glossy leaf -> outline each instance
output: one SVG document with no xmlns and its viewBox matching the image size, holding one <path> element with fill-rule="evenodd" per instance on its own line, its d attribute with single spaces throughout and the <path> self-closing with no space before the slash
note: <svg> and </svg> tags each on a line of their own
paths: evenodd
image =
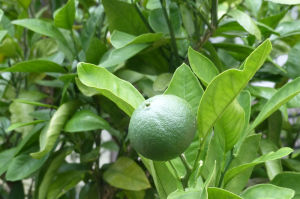
<svg viewBox="0 0 300 199">
<path fill-rule="evenodd" d="M 193 71 L 201 81 L 203 84 L 208 85 L 214 77 L 218 75 L 219 73 L 216 67 L 213 62 L 206 57 L 200 53 L 196 51 L 190 47 L 188 51 L 188 56 L 191 67 Z"/>
<path fill-rule="evenodd" d="M 280 199 L 292 199 L 295 193 L 292 189 L 285 188 L 276 186 L 269 184 L 260 184 L 251 187 L 244 191 L 241 196 L 245 199 L 257 199 L 261 198 L 261 199 L 265 198 Z"/>
<path fill-rule="evenodd" d="M 295 5 L 300 4 L 300 0 L 266 0 L 274 3 L 276 3 L 290 5 Z"/>
<path fill-rule="evenodd" d="M 133 45 L 124 46 L 123 48 L 115 49 L 111 50 L 107 56 L 102 56 L 104 57 L 100 62 L 100 66 L 107 68 L 115 66 L 124 62 L 130 58 L 137 54 L 143 50 L 148 47 L 148 44 L 131 44 Z"/>
<path fill-rule="evenodd" d="M 210 187 L 207 189 L 208 193 L 208 199 L 220 199 L 218 198 L 227 199 L 243 199 L 240 196 L 236 195 L 235 194 L 223 189 L 215 187 Z"/>
<path fill-rule="evenodd" d="M 71 30 L 74 23 L 75 17 L 75 11 L 76 13 L 75 6 L 75 0 L 68 0 L 68 1 L 64 6 L 59 8 L 59 9 L 54 12 L 54 22 L 55 26 L 60 27 L 58 28 L 63 28 Z"/>
<path fill-rule="evenodd" d="M 275 177 L 275 176 L 283 171 L 281 163 L 281 160 L 277 159 L 279 160 L 266 161 L 265 164 L 266 170 L 270 181 L 271 180 Z M 262 154 L 266 154 L 272 151 L 277 150 L 278 150 L 278 148 L 274 143 L 269 140 L 262 140 L 260 146 L 260 148 L 262 152 Z"/>
<path fill-rule="evenodd" d="M 288 76 L 292 78 L 296 78 L 300 76 L 300 68 L 298 64 L 297 64 L 300 60 L 299 54 L 300 52 L 300 42 L 299 42 L 295 44 L 288 53 L 288 59 L 286 64 L 285 65 L 286 69 L 288 73 Z"/>
<path fill-rule="evenodd" d="M 124 1 L 116 0 L 103 0 L 102 3 L 104 7 L 107 18 L 109 25 L 109 29 L 112 33 L 115 29 L 116 30 L 128 33 L 128 34 L 137 35 L 148 32 L 148 31 L 144 23 L 138 13 L 134 5 L 135 4 L 130 4 Z M 115 11 L 118 10 L 118 12 Z"/>
<path fill-rule="evenodd" d="M 204 91 L 199 82 L 191 70 L 186 64 L 182 64 L 179 68 L 177 68 L 166 91 L 165 90 L 164 94 L 170 94 L 175 95 L 184 99 L 191 105 L 195 114 L 196 114 L 198 109 L 199 103 Z"/>
<path fill-rule="evenodd" d="M 141 157 L 142 160 L 147 169 L 150 173 L 153 179 L 155 186 L 160 198 L 162 198 L 166 199 L 168 195 L 175 191 L 178 187 L 178 183 L 180 183 L 170 171 L 165 162 L 162 162 L 152 161 L 143 157 Z"/>
<path fill-rule="evenodd" d="M 259 29 L 255 23 L 250 16 L 246 14 L 247 13 L 241 11 L 237 9 L 230 11 L 229 14 L 232 17 L 248 32 L 253 35 L 259 40 L 261 40 L 261 33 Z"/>
<path fill-rule="evenodd" d="M 21 127 L 28 126 L 41 123 L 46 121 L 42 120 L 33 120 L 35 121 L 27 122 L 22 122 L 11 124 L 6 130 L 6 132 L 9 132 Z"/>
<path fill-rule="evenodd" d="M 221 142 L 220 144 L 220 140 L 217 136 L 213 136 L 210 141 L 208 147 L 206 157 L 205 156 L 203 167 L 201 168 L 201 172 L 202 176 L 207 180 L 205 182 L 208 183 L 208 181 L 211 185 L 215 185 L 217 180 L 216 177 L 220 172 L 221 171 L 221 167 L 224 156 L 224 144 L 223 146 Z M 214 171 L 211 169 L 215 167 L 215 171 Z M 214 172 L 213 176 L 212 174 L 212 172 Z M 208 179 L 212 178 L 209 181 Z M 208 176 L 212 175 L 211 177 Z"/>
<path fill-rule="evenodd" d="M 244 127 L 241 134 L 241 137 L 238 142 L 237 145 L 236 149 L 238 150 L 242 142 L 246 139 L 247 135 L 247 131 L 250 120 L 251 114 L 251 94 L 247 91 L 242 91 L 237 99 L 239 103 L 243 109 L 245 113 L 245 122 Z"/>
<path fill-rule="evenodd" d="M 16 148 L 13 148 L 5 150 L 0 153 L 0 175 L 2 175 L 8 168 L 9 164 L 13 158 L 15 154 L 16 150 Z"/>
<path fill-rule="evenodd" d="M 44 164 L 48 157 L 47 155 L 40 159 L 36 159 L 32 158 L 29 154 L 20 154 L 13 159 L 9 165 L 6 175 L 6 179 L 10 181 L 14 181 L 21 180 L 28 177 L 29 176 L 35 172 Z"/>
<path fill-rule="evenodd" d="M 77 112 L 69 119 L 64 128 L 64 131 L 69 132 L 78 132 L 89 131 L 93 130 L 104 129 L 108 130 L 111 128 L 110 127 L 109 123 L 102 118 L 91 111 L 89 110 L 82 110 Z"/>
<path fill-rule="evenodd" d="M 72 171 L 68 171 L 61 173 L 59 173 L 56 177 L 55 183 L 52 183 L 49 187 L 47 194 L 47 199 L 57 199 L 59 198 L 68 191 L 73 188 L 83 179 L 85 175 L 85 171 L 71 170 Z"/>
<path fill-rule="evenodd" d="M 148 18 L 148 22 L 152 29 L 156 32 L 167 34 L 169 34 L 169 31 L 167 22 L 165 18 L 160 16 L 164 16 L 163 14 L 163 10 L 160 8 L 156 8 L 158 9 L 151 10 L 151 11 Z M 175 35 L 176 35 L 180 34 L 181 20 L 179 9 L 178 10 L 177 4 L 171 3 L 170 2 L 169 9 L 169 19 L 171 22 Z"/>
<path fill-rule="evenodd" d="M 24 99 L 15 99 L 17 100 L 13 100 L 16 102 L 26 104 L 37 106 L 42 107 L 57 109 L 57 107 L 53 105 L 46 104 L 35 101 L 28 100 Z"/>
<path fill-rule="evenodd" d="M 95 65 L 83 63 L 80 63 L 77 68 L 80 81 L 86 86 L 91 88 L 95 91 L 98 91 L 98 93 L 104 95 L 112 101 L 121 109 L 130 116 L 134 110 L 140 103 L 144 101 L 143 97 L 130 83 L 120 79 L 106 70 L 105 68 L 95 66 Z"/>
<path fill-rule="evenodd" d="M 198 126 L 201 137 L 205 137 L 218 119 L 226 109 L 233 101 L 242 90 L 246 86 L 248 82 L 254 75 L 257 70 L 262 66 L 264 62 L 267 58 L 271 50 L 271 42 L 268 40 L 262 44 L 253 52 L 250 55 L 246 60 L 244 64 L 244 70 L 239 70 L 231 69 L 224 72 L 214 78 L 208 86 L 201 99 L 198 111 Z"/>
<path fill-rule="evenodd" d="M 70 152 L 70 150 L 65 150 L 63 151 L 57 155 L 55 157 L 49 165 L 46 172 L 45 173 L 41 182 L 40 183 L 38 191 L 38 198 L 41 199 L 46 199 L 46 198 L 48 191 L 53 179 L 54 179 L 58 169 L 64 161 L 67 154 L 68 155 Z"/>
<path fill-rule="evenodd" d="M 257 151 L 258 151 L 261 135 L 259 134 L 255 134 L 250 136 L 249 136 L 244 139 L 240 147 L 238 152 L 230 165 L 229 169 L 233 168 L 246 163 L 253 161 L 258 155 Z M 244 189 L 248 182 L 252 172 L 252 168 L 248 168 L 242 172 L 237 175 L 224 185 L 225 189 L 237 194 L 238 194 Z"/>
<path fill-rule="evenodd" d="M 52 23 L 48 22 L 38 19 L 19 19 L 21 20 L 16 20 L 12 22 L 13 24 L 21 26 L 29 29 L 37 33 L 48 36 L 59 41 L 61 45 L 60 46 L 64 52 L 68 56 L 73 56 L 69 53 L 72 53 L 73 51 L 69 46 L 69 44 L 63 35 Z"/>
<path fill-rule="evenodd" d="M 148 33 L 142 34 L 138 36 L 131 35 L 124 32 L 121 32 L 116 30 L 112 33 L 111 38 L 111 42 L 114 47 L 118 49 L 128 45 L 133 44 L 149 43 L 157 41 L 162 38 L 163 34 L 159 33 Z"/>
<path fill-rule="evenodd" d="M 238 102 L 237 100 L 234 100 L 232 104 L 227 107 L 229 108 L 227 108 L 219 119 L 215 126 L 215 132 L 218 137 L 222 140 L 226 152 L 232 149 L 239 139 L 244 127 L 245 123 L 245 112 Z"/>
<path fill-rule="evenodd" d="M 9 109 L 9 110 L 11 114 L 11 123 L 20 123 L 18 122 L 24 123 L 31 122 L 34 120 L 33 119 L 30 115 L 30 113 L 34 111 L 34 107 L 32 105 L 16 102 L 18 101 L 14 101 L 10 104 Z M 19 98 L 17 99 L 28 100 L 37 100 L 37 101 L 42 99 L 46 96 L 45 95 L 39 92 L 33 91 L 23 91 L 19 94 Z M 15 129 L 15 131 L 19 132 L 23 132 L 25 134 L 29 133 L 32 128 L 32 126 L 27 126 L 23 127 Z"/>
<path fill-rule="evenodd" d="M 70 101 L 60 106 L 56 112 L 55 112 L 50 121 L 48 126 L 47 126 L 45 131 L 40 136 L 40 151 L 33 153 L 31 153 L 31 156 L 38 159 L 44 157 L 48 152 L 52 150 L 59 135 L 69 117 L 74 113 L 77 108 L 79 104 L 77 101 Z"/>
<path fill-rule="evenodd" d="M 150 184 L 146 176 L 141 168 L 132 160 L 126 157 L 121 157 L 106 170 L 103 175 L 104 180 L 108 182 L 111 185 L 118 188 L 135 191 L 143 190 L 149 188 L 150 188 Z"/>
<path fill-rule="evenodd" d="M 154 80 L 153 85 L 153 90 L 157 92 L 161 92 L 165 91 L 169 84 L 172 78 L 172 74 L 170 73 L 163 73 L 159 75 L 158 75 L 156 79 Z"/>
<path fill-rule="evenodd" d="M 201 196 L 201 191 L 196 189 L 189 189 L 189 188 L 183 191 L 184 190 L 177 190 L 169 195 L 167 198 L 168 199 L 199 199 L 200 194 Z"/>
<path fill-rule="evenodd" d="M 286 84 L 277 91 L 267 102 L 262 109 L 259 114 L 253 122 L 249 129 L 249 131 L 250 131 L 256 127 L 256 126 L 262 122 L 279 108 L 288 101 L 300 93 L 300 78 L 298 78 Z"/>
<path fill-rule="evenodd" d="M 54 62 L 49 61 L 45 60 L 29 60 L 31 61 L 26 61 L 20 62 L 16 64 L 11 67 L 1 71 L 6 72 L 32 72 L 36 73 L 51 72 L 64 73 L 66 72 L 64 68 Z"/>
<path fill-rule="evenodd" d="M 229 181 L 234 177 L 245 170 L 254 166 L 265 162 L 274 160 L 279 159 L 290 154 L 290 153 L 294 151 L 290 148 L 286 147 L 280 149 L 275 152 L 271 152 L 261 156 L 258 158 L 249 163 L 239 165 L 239 166 L 232 168 L 226 172 L 224 179 L 225 185 Z"/>
<path fill-rule="evenodd" d="M 273 184 L 277 186 L 283 187 L 291 189 L 295 191 L 295 198 L 293 199 L 298 199 L 300 196 L 300 173 L 294 172 L 284 172 L 275 176 L 275 178 L 270 182 Z"/>
</svg>

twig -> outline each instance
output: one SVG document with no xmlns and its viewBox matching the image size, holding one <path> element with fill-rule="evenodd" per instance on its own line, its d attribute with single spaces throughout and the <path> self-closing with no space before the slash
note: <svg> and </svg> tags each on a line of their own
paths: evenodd
<svg viewBox="0 0 300 199">
<path fill-rule="evenodd" d="M 137 4 L 138 3 L 136 3 L 132 0 L 131 1 L 131 2 L 134 6 L 138 13 L 141 19 L 151 33 L 154 33 L 153 29 L 152 29 L 147 20 L 139 8 Z"/>
<path fill-rule="evenodd" d="M 176 40 L 174 32 L 172 25 L 172 23 L 168 16 L 168 14 L 165 6 L 163 0 L 160 0 L 160 3 L 162 8 L 163 14 L 167 23 L 169 31 L 171 38 L 171 44 L 174 56 L 175 56 L 176 63 L 177 65 L 180 61 L 179 54 L 178 55 L 178 50 L 176 42 Z"/>
</svg>

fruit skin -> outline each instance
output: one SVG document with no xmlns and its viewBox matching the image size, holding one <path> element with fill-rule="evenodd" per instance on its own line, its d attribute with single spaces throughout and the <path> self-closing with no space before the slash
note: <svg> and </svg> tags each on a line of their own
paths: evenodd
<svg viewBox="0 0 300 199">
<path fill-rule="evenodd" d="M 158 95 L 144 101 L 133 113 L 130 122 L 128 136 L 132 146 L 140 154 L 147 158 L 158 161 L 166 161 L 174 158 L 184 152 L 193 140 L 196 130 L 196 118 L 192 111 L 192 107 L 185 100 L 173 95 Z"/>
</svg>

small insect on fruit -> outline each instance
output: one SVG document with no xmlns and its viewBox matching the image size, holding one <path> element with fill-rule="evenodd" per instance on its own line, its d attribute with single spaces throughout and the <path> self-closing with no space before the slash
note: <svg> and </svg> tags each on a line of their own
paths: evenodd
<svg viewBox="0 0 300 199">
<path fill-rule="evenodd" d="M 184 152 L 193 140 L 196 130 L 196 119 L 191 106 L 185 100 L 173 95 L 158 95 L 144 101 L 134 112 L 131 118 L 129 126 L 129 139 L 134 149 L 143 156 L 150 159 L 158 161 L 166 161 L 174 158 Z"/>
</svg>

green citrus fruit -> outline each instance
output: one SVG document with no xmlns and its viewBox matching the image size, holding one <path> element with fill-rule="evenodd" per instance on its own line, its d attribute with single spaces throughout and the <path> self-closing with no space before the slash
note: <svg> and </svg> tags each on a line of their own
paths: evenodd
<svg viewBox="0 0 300 199">
<path fill-rule="evenodd" d="M 158 95 L 144 101 L 134 112 L 131 118 L 129 126 L 129 139 L 134 149 L 143 156 L 150 159 L 160 161 L 166 161 L 174 158 L 184 152 L 193 140 L 196 130 L 195 115 L 193 114 L 191 106 L 185 100 L 173 95 Z"/>
</svg>

